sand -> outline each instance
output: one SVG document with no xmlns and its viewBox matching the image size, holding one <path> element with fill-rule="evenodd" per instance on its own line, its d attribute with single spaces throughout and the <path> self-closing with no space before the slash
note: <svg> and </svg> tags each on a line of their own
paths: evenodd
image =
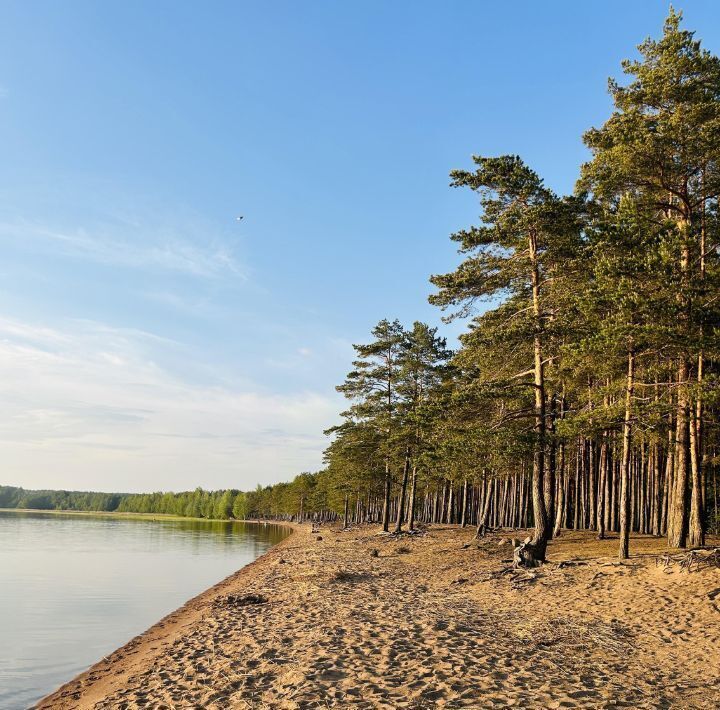
<svg viewBox="0 0 720 710">
<path fill-rule="evenodd" d="M 503 574 L 511 547 L 498 545 L 498 536 L 473 543 L 474 530 L 432 526 L 420 535 L 400 539 L 379 535 L 375 526 L 345 531 L 323 527 L 319 534 L 297 525 L 295 533 L 262 557 L 193 600 L 41 702 L 39 708 L 414 708 L 605 708 L 720 708 L 720 596 L 708 596 L 720 586 L 720 569 L 665 573 L 655 562 L 665 543 L 649 537 L 632 537 L 633 558 L 623 565 L 615 559 L 617 540 L 595 541 L 591 533 L 566 533 L 549 547 L 549 564 L 536 573 Z M 262 595 L 268 602 L 241 605 L 244 595 Z M 581 560 L 581 564 L 559 564 L 568 560 Z"/>
</svg>

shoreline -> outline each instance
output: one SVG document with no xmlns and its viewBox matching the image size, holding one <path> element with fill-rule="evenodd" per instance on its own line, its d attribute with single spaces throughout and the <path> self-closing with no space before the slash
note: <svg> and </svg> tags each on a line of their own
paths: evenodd
<svg viewBox="0 0 720 710">
<path fill-rule="evenodd" d="M 194 517 L 160 513 L 143 513 L 116 511 L 87 511 L 56 509 L 6 508 L 0 508 L 0 513 L 27 513 L 57 515 L 65 515 L 87 517 L 107 517 L 121 519 L 133 519 L 151 521 L 181 521 L 239 523 L 267 524 L 280 525 L 290 525 L 294 523 L 257 519 L 239 519 L 229 518 L 225 519 Z"/>
<path fill-rule="evenodd" d="M 113 668 L 115 682 L 120 675 L 130 674 L 136 665 L 127 657 L 138 653 L 144 645 L 165 644 L 176 633 L 192 623 L 203 609 L 225 593 L 251 571 L 254 566 L 261 564 L 303 529 L 299 524 L 286 522 L 267 523 L 289 528 L 291 532 L 289 536 L 273 546 L 263 554 L 189 600 L 179 607 L 160 619 L 153 625 L 118 648 L 41 699 L 34 705 L 32 709 L 70 708 L 92 706 L 94 694 L 93 687 L 99 679 L 104 678 Z M 239 522 L 256 524 L 267 521 L 238 520 L 222 522 Z M 185 520 L 208 520 L 201 518 L 185 518 L 170 516 L 174 519 Z M 115 667 L 118 663 L 123 662 L 124 669 L 120 674 Z M 102 692 L 106 692 L 107 688 L 103 685 Z"/>
<path fill-rule="evenodd" d="M 496 536 L 473 542 L 474 529 L 440 526 L 397 539 L 367 525 L 343 531 L 338 527 L 324 527 L 312 534 L 310 525 L 286 524 L 294 532 L 251 563 L 205 591 L 37 703 L 37 709 L 134 708 L 313 708 L 317 707 L 404 708 L 515 706 L 524 707 L 717 707 L 720 702 L 720 679 L 708 677 L 708 670 L 720 663 L 720 600 L 707 595 L 720 585 L 720 569 L 665 574 L 654 561 L 666 548 L 663 540 L 633 535 L 634 556 L 624 564 L 615 559 L 616 538 L 597 542 L 590 534 L 567 531 L 549 547 L 549 564 L 537 571 L 505 574 L 510 550 Z M 245 595 L 263 595 L 265 603 L 245 603 Z"/>
</svg>

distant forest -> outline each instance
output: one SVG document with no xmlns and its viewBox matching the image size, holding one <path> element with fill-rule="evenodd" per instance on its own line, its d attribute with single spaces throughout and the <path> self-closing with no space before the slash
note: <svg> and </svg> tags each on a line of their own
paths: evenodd
<svg viewBox="0 0 720 710">
<path fill-rule="evenodd" d="M 28 490 L 18 487 L 0 486 L 0 508 L 67 511 L 139 513 L 165 514 L 178 516 L 222 520 L 279 516 L 281 509 L 290 507 L 288 500 L 276 505 L 267 505 L 272 493 L 272 487 L 247 493 L 236 490 L 205 491 L 199 488 L 193 491 L 176 493 L 164 493 L 160 492 L 145 494 L 89 492 L 54 490 Z"/>
<path fill-rule="evenodd" d="M 478 525 L 478 532 L 497 527 L 535 528 L 528 549 L 535 561 L 544 559 L 547 542 L 565 529 L 594 530 L 599 538 L 617 533 L 620 558 L 628 557 L 630 531 L 667 537 L 669 547 L 700 546 L 719 525 L 720 399 L 720 59 L 705 50 L 672 9 L 659 39 L 648 39 L 639 46 L 639 58 L 622 62 L 625 79 L 608 83 L 614 106 L 605 123 L 584 133 L 590 159 L 580 167 L 575 194 L 558 196 L 518 156 L 474 157 L 471 169 L 451 172 L 451 186 L 473 192 L 481 211 L 479 222 L 452 235 L 462 259 L 455 271 L 429 278 L 436 289 L 429 299 L 450 317 L 468 319 L 458 350 L 451 352 L 436 328 L 417 322 L 408 327 L 395 320 L 380 320 L 366 344 L 355 345 L 356 359 L 339 390 L 349 401 L 338 426 L 332 427 L 323 470 L 248 493 L 229 491 L 141 495 L 9 491 L 3 505 L 168 513 L 206 517 L 343 517 L 346 524 L 378 521 L 387 532 L 411 529 L 420 521 Z"/>
</svg>

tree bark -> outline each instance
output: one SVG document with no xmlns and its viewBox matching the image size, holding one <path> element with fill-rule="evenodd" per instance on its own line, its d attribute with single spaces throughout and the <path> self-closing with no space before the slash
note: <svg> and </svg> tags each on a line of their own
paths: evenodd
<svg viewBox="0 0 720 710">
<path fill-rule="evenodd" d="M 405 498 L 407 491 L 410 463 L 410 447 L 406 445 L 401 488 L 398 502 L 396 524 L 394 532 L 396 533 L 400 533 L 402 529 L 402 525 L 404 521 L 405 513 Z"/>
<path fill-rule="evenodd" d="M 466 527 L 467 521 L 468 495 L 468 480 L 466 477 L 463 484 L 462 505 L 461 517 L 460 524 L 462 528 Z"/>
<path fill-rule="evenodd" d="M 390 503 L 391 485 L 390 466 L 389 461 L 386 461 L 385 468 L 384 494 L 382 520 L 383 532 L 389 532 L 390 516 Z"/>
<path fill-rule="evenodd" d="M 691 547 L 699 547 L 705 544 L 703 501 L 703 490 L 698 435 L 698 427 L 696 411 L 691 407 L 690 414 L 689 429 L 690 439 L 689 444 L 691 464 L 692 480 L 691 505 L 689 527 L 689 543 Z"/>
<path fill-rule="evenodd" d="M 497 482 L 494 477 L 491 482 L 486 482 L 486 488 L 485 499 L 482 513 L 480 517 L 479 517 L 477 529 L 475 537 L 477 538 L 485 535 L 488 525 L 490 510 L 490 505 Z"/>
<path fill-rule="evenodd" d="M 687 362 L 683 356 L 678 372 L 678 395 L 675 448 L 674 487 L 671 504 L 668 514 L 668 546 L 674 548 L 684 548 L 687 542 L 688 520 L 687 510 L 688 496 L 688 436 L 689 432 L 688 417 L 687 379 L 688 373 Z"/>
<path fill-rule="evenodd" d="M 533 342 L 534 362 L 535 437 L 533 463 L 532 495 L 535 530 L 532 541 L 533 552 L 536 559 L 545 561 L 547 544 L 552 532 L 545 505 L 544 496 L 545 422 L 545 392 L 541 337 L 543 330 L 542 314 L 540 304 L 540 277 L 537 250 L 536 234 L 532 231 L 529 236 L 529 250 L 531 263 L 532 302 L 535 325 Z"/>
<path fill-rule="evenodd" d="M 410 497 L 408 507 L 408 530 L 413 531 L 414 529 L 415 518 L 416 496 L 417 466 L 413 464 L 411 480 Z"/>
<path fill-rule="evenodd" d="M 566 489 L 568 484 L 568 476 L 565 471 L 565 445 L 561 443 L 559 449 L 558 476 L 558 492 L 556 512 L 554 532 L 554 537 L 560 536 L 562 527 L 565 523 L 567 503 L 567 493 Z"/>
<path fill-rule="evenodd" d="M 627 559 L 629 555 L 630 509 L 630 499 L 629 490 L 630 478 L 629 473 L 632 430 L 632 402 L 634 386 L 634 370 L 635 364 L 634 353 L 632 349 L 628 352 L 627 367 L 627 374 L 625 400 L 625 412 L 623 430 L 623 450 L 620 477 L 620 536 L 619 555 L 620 559 Z"/>
<path fill-rule="evenodd" d="M 597 517 L 597 529 L 598 533 L 597 538 L 601 540 L 605 538 L 605 508 L 607 504 L 606 499 L 606 484 L 608 464 L 607 430 L 602 433 L 602 441 L 600 450 L 599 467 L 599 483 L 598 488 Z"/>
<path fill-rule="evenodd" d="M 555 520 L 556 456 L 555 429 L 556 408 L 555 399 L 555 394 L 552 392 L 549 398 L 550 406 L 550 412 L 549 417 L 550 421 L 549 432 L 550 437 L 547 446 L 548 451 L 547 460 L 547 465 L 544 476 L 544 501 L 547 515 L 551 528 Z M 552 528 L 550 534 L 552 537 Z"/>
</svg>

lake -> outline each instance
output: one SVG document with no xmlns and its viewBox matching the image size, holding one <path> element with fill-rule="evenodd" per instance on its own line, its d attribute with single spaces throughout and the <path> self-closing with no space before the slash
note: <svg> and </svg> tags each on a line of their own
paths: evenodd
<svg viewBox="0 0 720 710">
<path fill-rule="evenodd" d="M 257 558 L 289 534 L 288 529 L 273 525 L 187 520 L 140 519 L 0 511 L 0 709 L 26 708 L 205 589 Z"/>
</svg>

